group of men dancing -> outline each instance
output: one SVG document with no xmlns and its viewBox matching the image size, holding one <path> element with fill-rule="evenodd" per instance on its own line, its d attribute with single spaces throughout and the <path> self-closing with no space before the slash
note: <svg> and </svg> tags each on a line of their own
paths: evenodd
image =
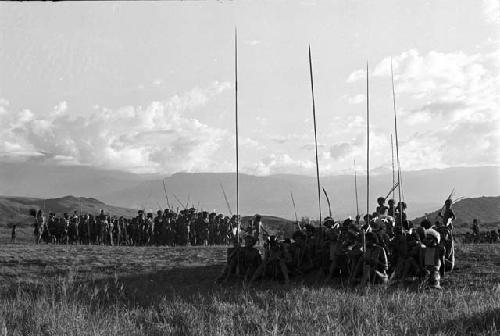
<svg viewBox="0 0 500 336">
<path fill-rule="evenodd" d="M 95 216 L 90 214 L 80 215 L 75 211 L 72 215 L 65 213 L 61 217 L 51 212 L 46 217 L 41 210 L 31 210 L 34 219 L 34 239 L 37 244 L 41 242 L 64 244 L 130 245 L 139 246 L 155 245 L 161 246 L 210 245 L 222 245 L 229 244 L 230 233 L 236 222 L 236 215 L 231 218 L 214 212 L 210 213 L 204 211 L 198 212 L 192 207 L 175 212 L 168 209 L 158 210 L 155 215 L 139 210 L 137 216 L 132 218 L 126 218 L 122 216 L 109 216 L 102 210 Z"/>
<path fill-rule="evenodd" d="M 431 288 L 440 288 L 440 281 L 446 272 L 453 270 L 455 262 L 453 239 L 453 221 L 455 217 L 452 208 L 452 199 L 447 199 L 442 211 L 432 224 L 427 217 L 416 226 L 406 218 L 406 202 L 395 203 L 391 198 L 385 206 L 385 198 L 380 196 L 376 212 L 361 219 L 359 215 L 354 219 L 349 218 L 339 223 L 328 216 L 318 227 L 307 223 L 297 223 L 298 228 L 291 237 L 281 240 L 267 232 L 262 223 L 260 215 L 256 215 L 247 225 L 237 224 L 241 220 L 235 216 L 230 217 L 215 213 L 198 212 L 193 208 L 175 212 L 168 209 L 157 211 L 156 215 L 139 210 L 137 217 L 129 218 L 106 215 L 102 209 L 98 215 L 80 215 L 75 211 L 73 215 L 56 216 L 53 212 L 45 216 L 41 210 L 33 210 L 35 243 L 95 244 L 144 246 L 149 245 L 183 246 L 188 245 L 234 245 L 228 249 L 227 263 L 218 281 L 227 281 L 235 277 L 251 283 L 263 278 L 280 279 L 287 283 L 294 277 L 312 276 L 316 281 L 323 279 L 330 280 L 334 279 L 360 285 L 371 283 L 401 283 L 409 279 L 424 278 Z"/>
<path fill-rule="evenodd" d="M 330 217 L 325 218 L 321 226 L 301 225 L 291 238 L 280 241 L 274 236 L 268 235 L 263 243 L 264 251 L 263 256 L 256 247 L 259 238 L 254 234 L 249 234 L 243 229 L 236 234 L 233 239 L 234 247 L 228 250 L 227 264 L 217 281 L 222 282 L 239 278 L 249 284 L 264 278 L 281 280 L 287 283 L 294 277 L 312 277 L 315 281 L 335 279 L 355 285 L 376 284 L 401 284 L 410 279 L 422 278 L 427 286 L 439 289 L 442 276 L 453 269 L 455 262 L 453 239 L 453 221 L 455 217 L 453 212 L 451 199 L 447 199 L 439 216 L 433 224 L 426 218 L 416 227 L 406 217 L 406 205 L 403 201 L 397 204 L 391 199 L 386 207 L 384 196 L 377 199 L 377 211 L 361 220 L 359 215 L 355 220 L 349 218 L 341 222 L 336 222 Z"/>
</svg>

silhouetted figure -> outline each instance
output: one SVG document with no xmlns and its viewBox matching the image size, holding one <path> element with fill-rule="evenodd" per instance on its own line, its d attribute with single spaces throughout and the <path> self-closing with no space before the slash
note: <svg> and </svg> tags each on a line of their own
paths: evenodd
<svg viewBox="0 0 500 336">
<path fill-rule="evenodd" d="M 16 224 L 14 224 L 12 225 L 11 238 L 11 243 L 15 243 L 16 237 Z"/>
</svg>

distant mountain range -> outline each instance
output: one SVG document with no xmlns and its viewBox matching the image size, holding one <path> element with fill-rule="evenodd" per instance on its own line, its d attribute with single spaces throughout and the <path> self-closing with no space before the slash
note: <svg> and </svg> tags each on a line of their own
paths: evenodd
<svg viewBox="0 0 500 336">
<path fill-rule="evenodd" d="M 67 166 L 56 167 L 33 163 L 1 163 L 0 168 L 0 194 L 27 197 L 50 198 L 73 195 L 98 199 L 107 204 L 111 204 L 124 208 L 136 209 L 141 208 L 149 209 L 166 208 L 167 204 L 163 187 L 162 177 L 105 170 L 82 166 L 75 167 Z M 455 188 L 457 196 L 475 197 L 500 195 L 500 167 L 469 167 L 403 172 L 403 183 L 404 199 L 408 205 L 408 216 L 412 218 L 434 210 L 440 207 L 452 189 Z M 303 216 L 318 217 L 318 207 L 316 177 L 286 174 L 266 176 L 256 176 L 240 174 L 240 195 L 239 210 L 242 215 L 251 215 L 256 213 L 294 219 L 294 213 L 290 193 L 293 192 L 298 218 Z M 235 173 L 177 173 L 164 179 L 170 204 L 174 208 L 188 206 L 211 211 L 215 210 L 225 213 L 229 212 L 221 190 L 221 185 L 224 187 L 232 212 L 236 211 Z M 331 201 L 334 219 L 343 218 L 356 213 L 356 206 L 354 188 L 354 177 L 349 175 L 321 177 L 322 186 L 327 190 Z M 370 211 L 374 211 L 376 206 L 376 197 L 386 195 L 392 184 L 392 174 L 378 174 L 370 177 Z M 358 175 L 359 212 L 366 213 L 366 176 Z M 326 200 L 322 192 L 322 216 L 326 216 L 329 212 Z"/>
</svg>

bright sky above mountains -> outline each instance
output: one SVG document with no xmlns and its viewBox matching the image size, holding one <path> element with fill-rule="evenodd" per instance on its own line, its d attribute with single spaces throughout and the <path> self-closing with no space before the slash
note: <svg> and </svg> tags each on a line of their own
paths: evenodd
<svg viewBox="0 0 500 336">
<path fill-rule="evenodd" d="M 321 175 L 351 172 L 354 158 L 361 169 L 365 164 L 365 63 L 370 64 L 371 140 L 371 166 L 378 171 L 389 170 L 391 165 L 390 135 L 393 129 L 390 57 L 394 65 L 398 108 L 401 164 L 405 170 L 500 164 L 500 9 L 498 0 L 478 1 L 346 1 L 240 1 L 33 3 L 0 3 L 0 149 L 2 161 L 34 161 L 57 165 L 79 164 L 142 173 L 209 172 L 234 171 L 234 27 L 238 28 L 240 139 L 240 163 L 243 172 L 261 175 L 280 173 L 315 174 L 314 144 L 307 48 L 311 44 L 314 71 Z"/>
</svg>

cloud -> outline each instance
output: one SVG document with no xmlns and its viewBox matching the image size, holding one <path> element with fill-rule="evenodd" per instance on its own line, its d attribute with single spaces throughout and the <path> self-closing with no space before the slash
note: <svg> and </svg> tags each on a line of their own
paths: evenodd
<svg viewBox="0 0 500 336">
<path fill-rule="evenodd" d="M 410 50 L 395 58 L 398 76 L 396 87 L 398 94 L 404 94 L 417 101 L 417 107 L 409 110 L 409 114 L 426 114 L 434 118 L 439 117 L 455 122 L 464 121 L 468 122 L 481 116 L 495 120 L 500 106 L 500 71 L 499 64 L 494 61 L 497 51 L 487 54 L 480 54 L 468 55 L 461 52 L 451 53 L 443 53 L 432 51 L 425 55 L 421 55 L 415 50 Z M 378 64 L 381 68 L 387 59 Z"/>
<path fill-rule="evenodd" d="M 314 148 L 316 147 L 314 142 L 310 142 L 310 143 L 305 144 L 300 147 L 300 149 L 308 151 L 316 149 Z M 318 149 L 325 148 L 326 146 L 326 144 L 320 143 L 317 144 Z"/>
<path fill-rule="evenodd" d="M 455 115 L 461 111 L 467 111 L 468 109 L 466 102 L 462 101 L 442 101 L 438 100 L 423 104 L 414 109 L 401 111 L 401 116 L 407 120 L 405 121 L 412 125 L 429 122 L 434 118 L 438 117 L 443 118 L 451 118 Z"/>
<path fill-rule="evenodd" d="M 498 0 L 483 0 L 482 3 L 483 14 L 487 22 L 493 24 L 500 24 L 500 1 Z"/>
<path fill-rule="evenodd" d="M 397 94 L 405 93 L 416 99 L 432 98 L 439 97 L 441 101 L 466 99 L 465 90 L 471 90 L 484 85 L 484 79 L 492 76 L 488 70 L 493 67 L 493 62 L 488 55 L 477 54 L 469 55 L 460 51 L 452 53 L 444 53 L 436 51 L 431 51 L 422 56 L 416 49 L 411 49 L 400 54 L 393 59 L 394 75 Z M 386 57 L 378 64 L 373 72 L 374 77 L 390 77 L 390 58 Z"/>
<path fill-rule="evenodd" d="M 439 168 L 451 166 L 500 164 L 499 151 L 500 125 L 500 63 L 498 59 L 500 52 L 497 42 L 489 41 L 485 52 L 469 54 L 461 51 L 449 52 L 430 51 L 424 54 L 413 48 L 393 57 L 394 76 L 401 126 L 409 130 L 400 135 L 401 162 L 406 169 Z M 385 57 L 374 67 L 373 77 L 378 80 L 390 81 L 390 71 L 391 57 Z M 352 73 L 350 77 L 354 78 L 359 70 Z"/>
<path fill-rule="evenodd" d="M 348 124 L 347 123 L 347 128 L 351 133 L 352 131 L 353 130 L 359 129 L 364 126 L 365 126 L 365 118 L 362 118 L 364 117 L 357 115 L 359 116 L 351 116 L 347 118 Z"/>
<path fill-rule="evenodd" d="M 365 78 L 366 74 L 365 70 L 361 69 L 358 69 L 350 74 L 347 79 L 347 83 L 352 83 L 360 80 Z"/>
<path fill-rule="evenodd" d="M 0 131 L 0 150 L 4 156 L 18 156 L 22 153 L 32 153 L 24 156 L 36 156 L 57 164 L 80 164 L 145 173 L 170 173 L 178 171 L 188 171 L 209 170 L 219 165 L 212 157 L 227 136 L 227 131 L 209 126 L 196 119 L 187 117 L 185 111 L 202 107 L 209 101 L 229 88 L 231 84 L 224 82 L 215 82 L 205 88 L 195 88 L 182 95 L 176 95 L 165 101 L 153 102 L 144 107 L 125 106 L 115 109 L 96 107 L 89 111 L 82 112 L 72 111 L 70 105 L 63 101 L 49 111 L 10 111 L 7 101 L 0 102 L 0 121 L 4 127 Z"/>
<path fill-rule="evenodd" d="M 164 84 L 164 80 L 160 79 L 156 79 L 151 83 L 156 86 L 160 86 Z"/>
<path fill-rule="evenodd" d="M 362 94 L 356 94 L 358 95 L 348 97 L 348 103 L 351 104 L 358 104 L 362 103 L 366 101 L 366 95 Z"/>
<path fill-rule="evenodd" d="M 294 133 L 290 133 L 285 135 L 276 134 L 269 137 L 269 140 L 280 145 L 281 145 L 292 142 L 303 141 L 306 139 L 310 138 L 310 135 Z"/>
<path fill-rule="evenodd" d="M 241 137 L 239 140 L 239 144 L 240 146 L 244 146 L 248 148 L 256 148 L 260 147 L 260 145 L 258 141 L 252 138 L 248 137 Z"/>
<path fill-rule="evenodd" d="M 338 143 L 331 146 L 329 152 L 332 159 L 341 159 L 347 156 L 352 150 L 352 146 L 351 144 L 346 142 L 341 142 L 343 143 Z"/>
<path fill-rule="evenodd" d="M 268 119 L 264 117 L 256 116 L 255 119 L 259 126 L 261 127 L 265 127 L 269 125 L 269 123 Z"/>
<path fill-rule="evenodd" d="M 290 140 L 290 136 L 276 135 L 270 138 L 270 140 L 278 144 L 284 144 Z"/>
<path fill-rule="evenodd" d="M 258 161 L 253 170 L 256 175 L 267 175 L 279 173 L 302 174 L 308 174 L 312 173 L 315 167 L 315 163 L 310 160 L 303 160 L 293 159 L 290 155 L 286 154 L 271 154 Z"/>
<path fill-rule="evenodd" d="M 246 40 L 243 42 L 247 45 L 251 46 L 255 46 L 261 43 L 261 41 L 259 40 Z"/>
</svg>

